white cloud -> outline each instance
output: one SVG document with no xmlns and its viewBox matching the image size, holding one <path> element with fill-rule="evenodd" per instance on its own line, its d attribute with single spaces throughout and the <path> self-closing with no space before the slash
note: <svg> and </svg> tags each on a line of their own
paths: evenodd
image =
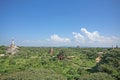
<svg viewBox="0 0 120 80">
<path fill-rule="evenodd" d="M 117 45 L 116 44 L 120 45 L 120 38 L 118 37 L 112 36 L 108 37 L 107 35 L 107 37 L 99 34 L 98 31 L 89 32 L 89 31 L 84 28 L 83 29 L 82 27 L 80 32 L 72 32 L 72 36 L 71 38 L 63 37 L 60 36 L 56 34 L 51 35 L 48 39 L 38 40 L 26 40 L 22 43 L 24 44 L 32 46 L 32 45 L 37 46 L 35 45 L 40 46 L 76 46 L 78 45 L 83 46 L 96 47 L 100 46 L 98 47 L 103 46 L 101 47 L 109 46 L 109 47 L 113 45 Z"/>
<path fill-rule="evenodd" d="M 114 37 L 109 37 L 101 36 L 97 31 L 91 32 L 87 31 L 85 28 L 81 28 L 81 30 L 85 35 L 87 38 L 89 42 L 93 42 L 93 43 L 97 42 L 102 43 L 111 43 L 115 42 L 119 40 L 118 38 L 113 36 Z"/>
<path fill-rule="evenodd" d="M 70 39 L 68 38 L 63 38 L 59 36 L 56 34 L 52 35 L 51 35 L 50 39 L 51 41 L 60 42 L 70 42 Z"/>
<path fill-rule="evenodd" d="M 74 40 L 71 42 L 75 44 L 75 45 L 79 44 L 77 45 L 88 46 L 104 46 L 102 47 L 109 46 L 110 48 L 110 46 L 118 44 L 119 46 L 120 42 L 120 38 L 119 37 L 111 36 L 107 37 L 109 36 L 104 36 L 99 34 L 98 31 L 89 32 L 89 31 L 84 28 L 81 28 L 81 32 L 76 33 L 78 32 L 72 32 Z"/>
<path fill-rule="evenodd" d="M 65 38 L 58 36 L 60 35 L 55 34 L 53 35 L 51 35 L 49 39 L 40 40 L 42 39 L 38 40 L 26 40 L 22 41 L 23 44 L 21 45 L 25 45 L 26 44 L 28 46 L 66 46 L 70 44 L 71 40 L 70 39 L 65 37 Z"/>
<path fill-rule="evenodd" d="M 101 39 L 105 37 L 102 36 L 101 37 L 97 31 L 92 32 L 92 33 L 87 31 L 85 28 L 81 28 L 81 30 L 89 40 L 94 42 L 95 41 L 102 42 L 100 41 L 104 39 Z"/>
<path fill-rule="evenodd" d="M 73 32 L 72 33 L 75 41 L 80 43 L 85 42 L 85 40 L 84 36 L 79 33 Z"/>
</svg>

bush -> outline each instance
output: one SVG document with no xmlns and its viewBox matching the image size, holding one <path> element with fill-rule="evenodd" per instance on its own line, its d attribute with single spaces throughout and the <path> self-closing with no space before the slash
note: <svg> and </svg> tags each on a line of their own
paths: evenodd
<svg viewBox="0 0 120 80">
<path fill-rule="evenodd" d="M 96 68 L 98 72 L 103 72 L 107 73 L 113 77 L 117 80 L 119 80 L 120 78 L 120 50 L 118 49 L 114 49 L 116 50 L 112 50 L 104 55 L 101 60 L 100 63 L 98 63 L 96 67 L 94 68 Z"/>
</svg>

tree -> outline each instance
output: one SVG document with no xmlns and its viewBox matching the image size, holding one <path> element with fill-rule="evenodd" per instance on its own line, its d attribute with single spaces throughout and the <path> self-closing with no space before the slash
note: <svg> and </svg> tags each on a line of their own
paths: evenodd
<svg viewBox="0 0 120 80">
<path fill-rule="evenodd" d="M 0 54 L 5 54 L 6 52 L 7 47 L 5 46 L 0 46 Z"/>
<path fill-rule="evenodd" d="M 114 49 L 116 50 L 112 50 L 107 53 L 104 55 L 103 56 L 100 62 L 100 63 L 97 64 L 96 69 L 98 72 L 103 72 L 107 73 L 113 77 L 117 80 L 120 80 L 120 50 L 118 49 Z"/>
<path fill-rule="evenodd" d="M 57 56 L 57 57 L 59 60 L 63 60 L 65 58 L 65 54 L 64 51 L 61 50 Z"/>
</svg>

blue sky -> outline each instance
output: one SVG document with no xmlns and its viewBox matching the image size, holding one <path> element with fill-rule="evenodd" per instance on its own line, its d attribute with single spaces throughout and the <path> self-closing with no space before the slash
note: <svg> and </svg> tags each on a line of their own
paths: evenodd
<svg viewBox="0 0 120 80">
<path fill-rule="evenodd" d="M 116 45 L 116 44 L 120 45 L 120 16 L 120 1 L 118 0 L 0 0 L 0 45 L 9 45 L 12 38 L 14 38 L 17 45 L 28 46 L 74 46 L 78 45 L 83 46 L 107 46 Z"/>
</svg>

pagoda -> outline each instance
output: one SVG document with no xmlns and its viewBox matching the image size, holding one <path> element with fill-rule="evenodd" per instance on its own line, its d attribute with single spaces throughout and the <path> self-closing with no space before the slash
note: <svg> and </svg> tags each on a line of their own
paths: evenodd
<svg viewBox="0 0 120 80">
<path fill-rule="evenodd" d="M 19 48 L 15 45 L 14 40 L 13 38 L 11 42 L 11 43 L 6 52 L 7 54 L 11 54 L 11 55 L 15 54 L 18 50 L 16 49 Z"/>
</svg>

